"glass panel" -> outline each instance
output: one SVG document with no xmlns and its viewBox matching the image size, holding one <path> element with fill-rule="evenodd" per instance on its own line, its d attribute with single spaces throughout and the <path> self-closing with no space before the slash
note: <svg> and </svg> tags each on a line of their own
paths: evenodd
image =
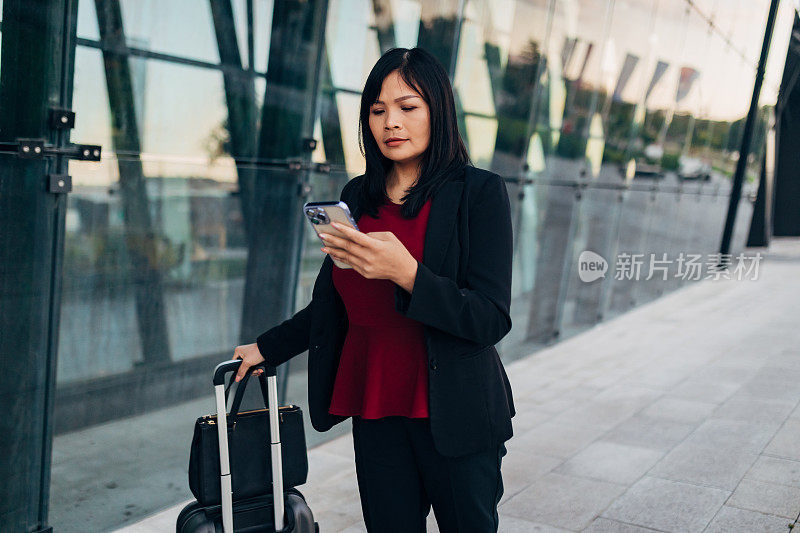
<svg viewBox="0 0 800 533">
<path fill-rule="evenodd" d="M 234 189 L 231 181 L 196 178 L 184 174 L 187 165 L 155 160 L 163 174 L 146 177 L 147 191 L 154 228 L 159 237 L 156 257 L 161 275 L 169 340 L 169 357 L 175 361 L 224 351 L 237 342 L 238 328 L 233 321 L 241 309 L 241 279 L 246 259 L 238 200 L 231 194 Z M 96 180 L 98 172 L 82 172 L 87 163 L 71 163 L 74 191 L 69 197 L 66 231 L 67 246 L 65 251 L 58 383 L 64 385 L 89 378 L 124 372 L 145 361 L 140 344 L 140 329 L 148 325 L 139 323 L 134 275 L 130 268 L 130 256 L 125 244 L 126 237 L 122 194 L 115 175 L 109 185 Z M 118 162 L 110 158 L 105 162 L 112 166 Z"/>
<path fill-rule="evenodd" d="M 606 89 L 609 66 L 604 57 L 609 50 L 608 39 L 613 2 L 579 1 L 573 2 L 562 2 L 557 5 L 550 42 L 552 46 L 549 54 L 551 66 L 549 73 L 556 85 L 549 111 L 555 115 L 555 123 L 560 125 L 555 142 L 555 150 L 559 158 L 551 161 L 553 175 L 576 176 L 590 172 L 592 176 L 597 174 L 605 136 L 599 116 L 600 93 Z"/>
<path fill-rule="evenodd" d="M 514 227 L 514 251 L 510 311 L 514 325 L 508 335 L 502 339 L 497 346 L 502 358 L 515 358 L 520 356 L 520 348 L 524 345 L 531 309 L 529 302 L 536 277 L 536 270 L 539 252 L 538 246 L 540 195 L 542 187 L 522 180 L 506 181 L 511 203 L 512 223 Z"/>
<path fill-rule="evenodd" d="M 301 262 L 296 243 L 310 244 L 299 208 L 303 200 L 297 193 L 303 174 L 289 171 L 287 159 L 304 154 L 300 140 L 311 135 L 314 87 L 304 84 L 313 77 L 315 33 L 306 33 L 278 52 L 270 48 L 272 2 L 253 1 L 254 63 L 263 70 L 270 64 L 269 77 L 249 70 L 247 0 L 234 0 L 228 13 L 221 9 L 215 21 L 208 2 L 198 9 L 190 2 L 176 2 L 80 1 L 73 106 L 78 118 L 72 138 L 103 145 L 101 163 L 70 163 L 73 187 L 68 199 L 53 462 L 51 519 L 58 531 L 110 530 L 191 498 L 186 469 L 195 419 L 215 411 L 210 376 L 217 363 L 231 358 L 234 346 L 255 342 L 255 336 L 286 317 L 293 305 L 305 306 L 323 254 L 316 245 Z M 302 355 L 295 373 L 283 377 L 280 389 L 296 387 L 288 402 L 307 392 L 296 383 L 306 380 Z M 314 179 L 321 194 L 337 196 L 346 176 Z M 302 4 L 286 20 L 312 21 L 317 4 Z M 319 434 L 308 424 L 307 441 L 311 446 L 335 433 Z M 258 407 L 260 396 L 249 390 L 242 408 Z M 296 291 L 285 291 L 286 279 L 296 280 L 296 268 L 301 268 Z M 124 34 L 130 55 L 113 39 Z M 99 20 L 95 5 L 103 6 Z"/>
<path fill-rule="evenodd" d="M 220 59 L 213 31 L 214 28 L 209 3 L 198 4 L 191 0 L 182 0 L 165 3 L 154 0 L 123 0 L 121 4 L 128 45 L 156 52 L 166 53 L 213 63 L 218 63 Z"/>
<path fill-rule="evenodd" d="M 616 243 L 617 252 L 614 258 L 614 264 L 608 266 L 614 271 L 613 280 L 603 303 L 604 309 L 604 317 L 611 318 L 632 308 L 635 304 L 635 290 L 640 282 L 635 280 L 636 266 L 643 258 L 644 249 L 643 243 L 646 236 L 653 211 L 652 207 L 656 200 L 656 194 L 639 189 L 627 191 L 624 197 Z M 622 264 L 629 265 L 627 269 L 619 268 Z"/>
<path fill-rule="evenodd" d="M 669 266 L 668 248 L 668 239 L 671 226 L 677 215 L 678 202 L 676 200 L 676 193 L 663 191 L 655 194 L 655 200 L 649 203 L 646 230 L 638 252 L 644 253 L 641 277 L 637 280 L 634 295 L 636 305 L 641 305 L 658 297 L 663 292 L 664 276 L 668 277 L 668 269 L 666 273 L 662 268 Z"/>
<path fill-rule="evenodd" d="M 514 326 L 507 336 L 501 341 L 502 355 L 514 360 L 548 343 L 553 336 L 558 283 L 561 278 L 561 264 L 558 259 L 563 257 L 566 232 L 569 228 L 570 208 L 574 198 L 570 187 L 554 186 L 542 180 L 522 186 L 524 197 L 517 205 L 515 220 L 516 243 L 513 275 L 511 315 Z M 516 187 L 509 187 L 510 193 Z"/>
<path fill-rule="evenodd" d="M 570 336 L 596 324 L 601 314 L 601 301 L 602 287 L 613 273 L 614 260 L 612 256 L 613 238 L 615 214 L 622 207 L 618 201 L 618 191 L 588 187 L 582 194 L 580 200 L 580 210 L 569 264 L 567 289 L 564 301 L 560 328 L 564 336 Z M 605 273 L 597 269 L 604 260 L 608 269 Z"/>
<path fill-rule="evenodd" d="M 349 173 L 356 175 L 364 172 L 365 163 L 359 148 L 358 134 L 360 91 L 372 66 L 380 56 L 382 45 L 378 40 L 391 34 L 386 26 L 391 24 L 392 20 L 381 20 L 381 24 L 377 23 L 373 9 L 369 3 L 362 0 L 330 0 L 326 17 L 325 49 L 326 53 L 323 59 L 320 126 L 321 136 L 325 144 L 324 155 L 326 160 L 344 166 Z M 414 2 L 406 2 L 408 9 L 404 14 L 412 25 L 419 6 Z M 386 42 L 386 48 L 393 46 L 394 42 Z"/>
<path fill-rule="evenodd" d="M 133 48 L 216 64 L 220 61 L 209 2 L 198 5 L 192 0 L 163 3 L 155 1 L 123 0 L 121 4 L 127 44 Z M 253 0 L 253 28 L 255 71 L 266 73 L 269 54 L 273 4 L 272 0 Z M 250 69 L 249 49 L 247 42 L 247 0 L 235 0 L 231 3 L 236 39 L 244 68 Z M 94 2 L 81 1 L 79 5 L 78 22 L 78 37 L 98 41 L 100 36 Z M 202 28 L 206 31 L 198 33 L 197 28 Z"/>
<path fill-rule="evenodd" d="M 750 183 L 750 191 L 744 192 L 738 206 L 737 214 L 734 225 L 734 230 L 731 242 L 730 253 L 734 265 L 736 255 L 743 252 L 748 256 L 753 255 L 754 251 L 745 248 L 751 222 L 756 194 L 754 187 Z"/>
<path fill-rule="evenodd" d="M 526 340 L 544 343 L 551 341 L 557 333 L 559 297 L 563 294 L 561 289 L 565 262 L 565 255 L 569 249 L 570 231 L 576 226 L 572 219 L 577 217 L 575 187 L 565 184 L 552 184 L 544 182 L 540 187 L 537 183 L 538 193 L 538 231 L 536 235 L 539 250 L 535 270 L 535 279 L 533 289 L 530 293 L 528 301 L 531 308 L 525 334 Z"/>
</svg>

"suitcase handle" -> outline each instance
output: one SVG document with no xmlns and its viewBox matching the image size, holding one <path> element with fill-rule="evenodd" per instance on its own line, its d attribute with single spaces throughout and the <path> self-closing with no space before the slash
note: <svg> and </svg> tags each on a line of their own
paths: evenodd
<svg viewBox="0 0 800 533">
<path fill-rule="evenodd" d="M 242 359 L 224 361 L 216 366 L 213 378 L 217 411 L 217 422 L 220 457 L 221 491 L 221 502 L 224 533 L 233 533 L 233 510 L 228 441 L 225 387 L 225 374 L 239 370 Z M 245 379 L 247 379 L 254 368 L 263 366 L 268 377 L 268 396 L 265 400 L 266 407 L 269 413 L 271 444 L 271 459 L 273 482 L 274 523 L 276 531 L 284 530 L 284 510 L 283 475 L 278 411 L 276 367 L 264 363 L 248 368 Z M 245 387 L 241 387 L 242 394 Z M 241 392 L 237 389 L 237 396 Z"/>
<path fill-rule="evenodd" d="M 215 386 L 220 385 L 225 383 L 225 375 L 230 372 L 234 372 L 238 370 L 241 365 L 242 361 L 240 358 L 235 360 L 228 360 L 217 365 L 214 372 L 213 383 Z M 254 365 L 248 369 L 248 373 L 254 368 L 263 367 L 265 370 L 264 375 L 269 376 L 276 376 L 277 368 L 266 363 L 265 361 L 257 365 Z"/>
</svg>

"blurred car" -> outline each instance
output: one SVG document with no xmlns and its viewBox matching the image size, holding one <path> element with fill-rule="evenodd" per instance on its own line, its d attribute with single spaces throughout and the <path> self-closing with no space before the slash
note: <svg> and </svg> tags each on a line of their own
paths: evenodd
<svg viewBox="0 0 800 533">
<path fill-rule="evenodd" d="M 634 178 L 641 178 L 660 179 L 664 178 L 664 171 L 661 165 L 661 161 L 664 154 L 663 147 L 655 143 L 651 143 L 645 147 L 643 157 L 636 159 L 636 166 Z"/>
<path fill-rule="evenodd" d="M 660 164 L 651 163 L 643 161 L 637 161 L 635 171 L 634 178 L 639 178 L 662 179 L 664 176 L 664 172 Z"/>
<path fill-rule="evenodd" d="M 679 162 L 678 175 L 681 180 L 692 180 L 711 181 L 711 166 L 698 158 L 688 157 L 680 157 Z"/>
</svg>

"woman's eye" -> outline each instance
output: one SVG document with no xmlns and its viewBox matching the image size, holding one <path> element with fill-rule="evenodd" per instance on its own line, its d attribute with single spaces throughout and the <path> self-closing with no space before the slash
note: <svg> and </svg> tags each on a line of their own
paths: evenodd
<svg viewBox="0 0 800 533">
<path fill-rule="evenodd" d="M 402 107 L 404 108 L 400 108 L 404 111 L 411 111 L 417 108 L 415 107 Z M 373 110 L 372 113 L 374 115 L 379 115 L 383 113 L 383 110 Z"/>
</svg>

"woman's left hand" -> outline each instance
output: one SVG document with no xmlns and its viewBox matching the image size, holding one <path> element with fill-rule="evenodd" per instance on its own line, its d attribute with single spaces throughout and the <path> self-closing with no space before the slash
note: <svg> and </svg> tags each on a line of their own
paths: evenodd
<svg viewBox="0 0 800 533">
<path fill-rule="evenodd" d="M 333 258 L 351 265 L 356 271 L 366 278 L 373 279 L 390 279 L 410 292 L 416 275 L 417 261 L 398 238 L 390 231 L 364 233 L 345 225 L 334 222 L 331 224 L 338 230 L 343 233 L 345 237 L 339 237 L 324 233 L 320 234 L 327 246 L 321 249 Z"/>
</svg>

